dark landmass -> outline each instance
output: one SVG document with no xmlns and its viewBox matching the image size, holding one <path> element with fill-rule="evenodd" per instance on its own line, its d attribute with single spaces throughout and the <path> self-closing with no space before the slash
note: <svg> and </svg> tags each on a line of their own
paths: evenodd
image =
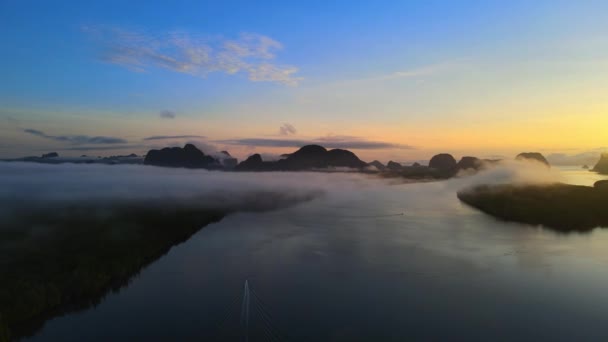
<svg viewBox="0 0 608 342">
<path fill-rule="evenodd" d="M 460 161 L 456 164 L 456 168 L 459 170 L 465 170 L 469 169 L 476 170 L 483 168 L 483 161 L 476 157 L 466 156 L 462 157 Z"/>
<path fill-rule="evenodd" d="M 263 161 L 259 154 L 252 155 L 246 160 L 239 164 L 235 169 L 237 171 L 297 171 L 326 169 L 343 167 L 346 168 L 363 170 L 368 164 L 359 159 L 355 154 L 350 151 L 341 149 L 336 149 L 328 150 L 321 146 L 317 145 L 308 145 L 301 148 L 294 153 L 288 154 L 286 158 L 275 161 Z"/>
<path fill-rule="evenodd" d="M 220 210 L 202 210 L 194 208 L 163 206 L 148 207 L 133 205 L 100 207 L 82 204 L 54 210 L 41 206 L 37 209 L 23 202 L 23 211 L 15 214 L 11 220 L 4 220 L 0 233 L 0 323 L 0 341 L 14 339 L 33 334 L 50 318 L 73 311 L 82 310 L 98 304 L 107 293 L 118 290 L 143 268 L 166 253 L 171 247 L 186 240 L 204 226 L 221 219 L 226 213 Z"/>
<path fill-rule="evenodd" d="M 388 162 L 387 167 L 389 170 L 393 170 L 393 171 L 397 170 L 401 170 L 403 167 L 404 166 L 397 162 L 395 162 L 391 160 L 391 161 Z"/>
<path fill-rule="evenodd" d="M 594 188 L 601 190 L 608 190 L 608 180 L 599 180 L 601 181 L 596 181 L 594 184 Z"/>
<path fill-rule="evenodd" d="M 476 172 L 485 168 L 490 165 L 499 161 L 480 159 L 475 157 L 467 156 L 463 157 L 458 163 L 451 154 L 442 153 L 434 156 L 431 159 L 427 167 L 416 162 L 410 166 L 405 166 L 390 160 L 386 169 L 380 173 L 381 176 L 390 178 L 397 177 L 420 180 L 436 180 L 447 179 L 458 175 L 460 171 Z"/>
<path fill-rule="evenodd" d="M 224 169 L 228 170 L 232 170 L 233 169 L 237 166 L 238 162 L 237 158 L 232 157 L 228 151 L 221 151 L 220 154 L 221 154 L 223 158 L 219 159 L 220 164 L 222 165 Z"/>
<path fill-rule="evenodd" d="M 585 165 L 582 166 L 582 168 L 588 170 L 589 168 L 589 166 L 585 164 Z"/>
<path fill-rule="evenodd" d="M 264 162 L 260 154 L 253 154 L 245 160 L 237 165 L 234 169 L 236 171 L 271 171 L 273 167 L 274 163 L 272 162 Z"/>
<path fill-rule="evenodd" d="M 603 153 L 600 158 L 600 159 L 593 169 L 593 171 L 598 172 L 598 173 L 608 175 L 608 153 Z"/>
<path fill-rule="evenodd" d="M 489 161 L 479 159 L 475 157 L 464 157 L 457 163 L 453 156 L 445 153 L 436 155 L 430 160 L 429 167 L 416 163 L 408 167 L 390 160 L 386 166 L 377 160 L 367 164 L 351 151 L 342 149 L 333 149 L 329 150 L 322 146 L 316 145 L 306 145 L 292 153 L 283 154 L 281 159 L 274 161 L 264 161 L 259 153 L 252 155 L 240 163 L 226 151 L 222 151 L 213 155 L 206 154 L 192 144 L 186 144 L 183 148 L 177 147 L 169 147 L 158 150 L 152 149 L 143 157 L 132 154 L 123 156 L 99 157 L 89 157 L 85 155 L 78 157 L 61 157 L 55 152 L 45 154 L 41 157 L 28 157 L 4 161 L 21 161 L 51 164 L 72 163 L 101 164 L 142 164 L 154 166 L 230 171 L 353 171 L 369 173 L 376 173 L 383 177 L 397 177 L 417 179 L 446 179 L 457 175 L 460 170 L 470 170 L 477 171 L 483 168 Z"/>
<path fill-rule="evenodd" d="M 454 157 L 449 154 L 444 153 L 433 156 L 429 162 L 429 167 L 435 169 L 444 174 L 449 174 L 455 172 L 457 163 Z"/>
<path fill-rule="evenodd" d="M 458 192 L 457 196 L 463 202 L 488 214 L 504 220 L 545 226 L 562 232 L 579 231 L 588 231 L 598 227 L 608 227 L 608 181 L 599 181 L 592 187 L 572 185 L 559 183 L 547 185 L 484 185 Z"/>
<path fill-rule="evenodd" d="M 16 338 L 34 333 L 50 318 L 97 304 L 109 291 L 117 291 L 144 267 L 163 255 L 173 246 L 186 240 L 204 226 L 237 211 L 262 212 L 286 207 L 321 196 L 323 191 L 291 192 L 287 191 L 251 190 L 236 196 L 225 194 L 202 194 L 183 197 L 164 196 L 148 196 L 144 194 L 89 197 L 84 195 L 40 197 L 3 194 L 0 210 L 0 313 L 0 341 Z"/>
<path fill-rule="evenodd" d="M 218 169 L 222 167 L 218 160 L 209 155 L 206 155 L 192 144 L 186 144 L 183 149 L 179 147 L 165 148 L 158 150 L 150 150 L 147 154 L 144 160 L 144 164 L 148 165 L 170 167 L 195 168 L 214 169 Z"/>
<path fill-rule="evenodd" d="M 32 162 L 46 164 L 61 164 L 65 163 L 84 164 L 106 164 L 110 165 L 125 164 L 142 164 L 144 159 L 142 157 L 135 154 L 110 156 L 108 157 L 92 157 L 85 155 L 78 157 L 62 157 L 54 151 L 50 153 L 44 154 L 40 157 L 32 156 L 14 159 L 7 159 L 2 161 L 17 162 Z"/>
<path fill-rule="evenodd" d="M 428 180 L 446 179 L 456 176 L 463 170 L 468 174 L 481 170 L 492 164 L 499 162 L 499 160 L 488 160 L 470 156 L 462 157 L 458 163 L 452 155 L 445 153 L 438 154 L 432 157 L 428 166 L 415 163 L 409 167 L 391 160 L 385 165 L 377 160 L 367 163 L 361 160 L 357 155 L 350 151 L 342 149 L 333 149 L 329 150 L 320 145 L 307 145 L 292 153 L 282 154 L 282 159 L 274 161 L 264 161 L 260 154 L 253 154 L 240 163 L 226 151 L 222 151 L 213 155 L 206 154 L 192 144 L 187 144 L 183 148 L 177 147 L 164 148 L 160 150 L 151 150 L 143 157 L 132 154 L 124 156 L 99 157 L 95 158 L 84 155 L 78 158 L 61 158 L 53 153 L 46 154 L 41 157 L 27 157 L 5 161 L 22 161 L 57 164 L 63 163 L 112 164 L 142 164 L 154 166 L 233 171 L 353 171 L 377 174 L 382 177 L 391 178 L 402 178 Z M 522 153 L 516 158 L 525 159 L 545 160 L 543 156 L 537 153 Z"/>
<path fill-rule="evenodd" d="M 538 152 L 523 152 L 516 156 L 517 161 L 518 160 L 534 160 L 544 164 L 549 167 L 550 165 L 546 158 L 540 153 Z"/>
<path fill-rule="evenodd" d="M 386 166 L 379 161 L 377 160 L 373 160 L 375 161 L 370 162 L 369 165 L 374 167 L 379 171 L 381 171 L 385 170 L 387 166 Z"/>
</svg>

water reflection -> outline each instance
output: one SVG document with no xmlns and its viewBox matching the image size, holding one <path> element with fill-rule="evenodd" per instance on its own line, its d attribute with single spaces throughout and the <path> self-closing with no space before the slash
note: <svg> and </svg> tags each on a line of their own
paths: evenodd
<svg viewBox="0 0 608 342">
<path fill-rule="evenodd" d="M 608 230 L 597 229 L 589 234 L 558 234 L 546 229 L 498 221 L 463 205 L 456 199 L 453 189 L 444 182 L 376 187 L 328 197 L 288 209 L 264 214 L 236 214 L 205 229 L 147 269 L 126 289 L 109 297 L 93 310 L 54 319 L 33 340 L 86 340 L 207 339 L 215 334 L 226 308 L 237 294 L 241 294 L 244 279 L 248 279 L 275 319 L 274 323 L 293 339 L 346 341 L 359 340 L 401 340 L 408 339 L 439 340 L 461 339 L 482 340 L 546 339 L 559 340 L 605 340 L 608 336 L 603 326 L 608 310 L 608 273 L 605 268 L 608 258 Z M 574 171 L 565 175 L 570 182 L 592 183 L 587 174 Z"/>
</svg>

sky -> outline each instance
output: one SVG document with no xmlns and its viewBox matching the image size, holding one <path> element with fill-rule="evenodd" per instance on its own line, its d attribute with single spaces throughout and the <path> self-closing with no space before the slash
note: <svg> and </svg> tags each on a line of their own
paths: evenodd
<svg viewBox="0 0 608 342">
<path fill-rule="evenodd" d="M 303 144 L 316 143 L 331 148 L 348 148 L 365 160 L 425 161 L 438 152 L 485 157 L 510 157 L 522 151 L 538 151 L 567 159 L 608 150 L 608 3 L 604 1 L 384 1 L 366 2 L 338 1 L 51 1 L 3 0 L 0 5 L 0 159 L 54 152 L 67 156 L 128 154 L 193 142 L 204 151 L 227 150 L 241 159 L 260 151 L 269 156 L 292 151 Z"/>
</svg>

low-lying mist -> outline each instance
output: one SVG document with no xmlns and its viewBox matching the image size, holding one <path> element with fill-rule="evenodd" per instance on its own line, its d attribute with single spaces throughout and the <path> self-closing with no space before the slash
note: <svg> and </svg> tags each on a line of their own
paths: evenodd
<svg viewBox="0 0 608 342">
<path fill-rule="evenodd" d="M 26 228 L 33 217 L 45 217 L 55 220 L 59 217 L 73 215 L 89 215 L 91 219 L 108 217 L 119 211 L 122 215 L 127 211 L 133 213 L 154 210 L 171 213 L 183 210 L 211 210 L 227 213 L 239 211 L 263 211 L 283 208 L 327 196 L 332 202 L 351 196 L 364 196 L 366 189 L 380 190 L 395 183 L 394 179 L 381 179 L 373 176 L 351 173 L 296 172 L 269 172 L 245 173 L 165 168 L 137 165 L 80 165 L 70 164 L 52 165 L 14 162 L 0 164 L 0 215 L 4 222 L 10 222 L 3 227 Z M 441 194 L 434 192 L 434 196 L 454 196 L 457 191 L 483 184 L 534 183 L 554 183 L 562 180 L 558 171 L 535 162 L 519 161 L 504 161 L 474 174 L 463 172 L 456 177 L 443 183 Z"/>
<path fill-rule="evenodd" d="M 356 175 L 313 173 L 240 173 L 154 167 L 138 165 L 80 165 L 70 164 L 52 165 L 14 162 L 0 164 L 0 216 L 5 223 L 4 227 L 26 228 L 34 216 L 54 219 L 75 214 L 90 215 L 91 219 L 107 217 L 119 212 L 123 215 L 125 210 L 130 210 L 133 215 L 140 211 L 159 210 L 166 212 L 185 210 L 211 210 L 227 213 L 238 211 L 264 211 L 287 207 L 322 196 L 331 190 L 338 192 L 343 188 L 360 182 L 363 177 Z"/>
<path fill-rule="evenodd" d="M 457 190 L 461 190 L 479 185 L 512 184 L 550 184 L 564 181 L 563 177 L 558 169 L 552 168 L 533 160 L 503 160 L 476 173 L 469 172 L 469 170 L 465 170 L 460 172 L 457 177 L 448 182 L 450 188 Z"/>
</svg>

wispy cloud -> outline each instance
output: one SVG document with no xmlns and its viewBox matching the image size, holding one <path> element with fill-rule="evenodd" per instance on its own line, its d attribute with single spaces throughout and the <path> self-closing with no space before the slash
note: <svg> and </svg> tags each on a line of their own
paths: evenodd
<svg viewBox="0 0 608 342">
<path fill-rule="evenodd" d="M 12 116 L 4 116 L 3 119 L 6 123 L 13 125 L 17 125 L 20 124 L 20 121 Z"/>
<path fill-rule="evenodd" d="M 225 140 L 215 141 L 218 143 L 229 145 L 236 145 L 262 147 L 291 147 L 298 148 L 307 145 L 315 144 L 323 146 L 327 148 L 354 149 L 415 149 L 412 146 L 379 141 L 372 141 L 356 137 L 344 136 L 329 136 L 320 138 L 308 140 L 292 139 L 277 139 L 255 138 L 249 138 Z"/>
<path fill-rule="evenodd" d="M 160 118 L 167 119 L 175 119 L 177 115 L 176 114 L 175 112 L 168 110 L 162 110 L 159 115 L 160 115 Z"/>
<path fill-rule="evenodd" d="M 99 146 L 78 146 L 70 147 L 59 149 L 65 151 L 96 151 L 119 150 L 132 150 L 144 148 L 146 147 L 143 145 L 133 145 L 127 144 L 129 145 L 121 145 Z"/>
<path fill-rule="evenodd" d="M 197 135 L 165 135 L 163 136 L 153 136 L 147 137 L 143 139 L 144 141 L 159 140 L 180 139 L 203 139 L 207 138 L 205 136 Z"/>
<path fill-rule="evenodd" d="M 441 63 L 423 66 L 415 68 L 397 71 L 387 74 L 369 78 L 365 80 L 373 81 L 377 81 L 397 79 L 406 78 L 411 78 L 434 75 L 451 70 L 460 65 L 460 63 L 450 62 L 444 62 L 446 63 Z"/>
<path fill-rule="evenodd" d="M 24 129 L 23 131 L 26 133 L 37 136 L 43 138 L 60 142 L 64 142 L 74 144 L 123 144 L 128 142 L 124 139 L 115 137 L 99 136 L 75 135 L 58 135 L 60 136 L 49 135 L 39 130 L 31 129 Z"/>
<path fill-rule="evenodd" d="M 593 167 L 599 160 L 602 153 L 608 151 L 608 147 L 601 147 L 594 149 L 575 154 L 557 153 L 552 153 L 547 155 L 547 159 L 552 165 L 575 166 L 579 166 L 587 165 Z"/>
<path fill-rule="evenodd" d="M 296 128 L 292 125 L 288 123 L 284 123 L 283 125 L 279 127 L 279 134 L 282 135 L 292 135 L 297 133 L 297 132 Z"/>
<path fill-rule="evenodd" d="M 274 82 L 289 85 L 296 85 L 302 78 L 295 76 L 298 70 L 295 66 L 275 64 L 275 53 L 283 48 L 281 43 L 269 37 L 253 33 L 242 33 L 236 39 L 216 38 L 210 38 L 197 34 L 184 31 L 173 31 L 154 35 L 146 32 L 138 31 L 131 31 L 115 27 L 84 27 L 83 30 L 99 41 L 103 50 L 100 58 L 106 62 L 119 65 L 138 72 L 146 71 L 152 67 L 157 67 L 205 78 L 209 73 L 222 72 L 230 75 L 240 73 L 246 74 L 249 80 L 256 82 Z"/>
<path fill-rule="evenodd" d="M 353 86 L 370 86 L 370 83 L 376 83 L 394 80 L 403 79 L 419 80 L 428 77 L 450 72 L 466 65 L 464 60 L 459 60 L 455 61 L 450 61 L 439 63 L 426 65 L 389 72 L 389 73 L 373 75 L 370 76 L 350 79 L 344 79 L 333 82 L 323 84 L 321 87 L 324 91 L 328 91 L 324 88 L 337 88 Z"/>
</svg>

